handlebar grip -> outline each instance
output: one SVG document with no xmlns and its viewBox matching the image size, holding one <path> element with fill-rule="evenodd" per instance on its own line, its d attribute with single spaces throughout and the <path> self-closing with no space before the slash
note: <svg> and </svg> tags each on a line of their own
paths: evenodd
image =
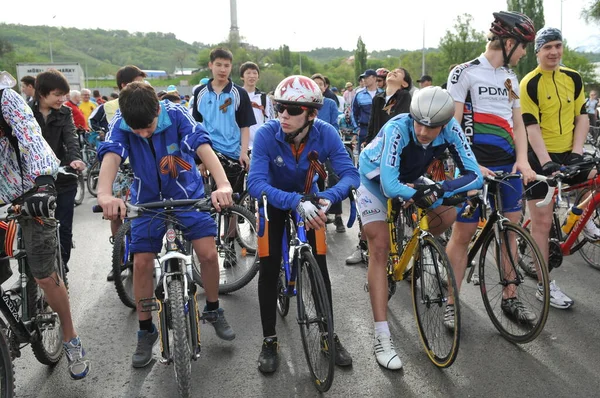
<svg viewBox="0 0 600 398">
<path fill-rule="evenodd" d="M 348 228 L 352 228 L 353 225 L 356 219 L 357 214 L 356 201 L 356 191 L 353 185 L 350 189 L 350 193 L 349 197 L 350 201 L 350 213 L 347 225 Z"/>
<path fill-rule="evenodd" d="M 258 210 L 258 229 L 257 234 L 259 237 L 263 237 L 265 230 L 265 224 L 266 222 L 264 212 L 266 211 L 265 207 L 259 207 Z"/>
</svg>

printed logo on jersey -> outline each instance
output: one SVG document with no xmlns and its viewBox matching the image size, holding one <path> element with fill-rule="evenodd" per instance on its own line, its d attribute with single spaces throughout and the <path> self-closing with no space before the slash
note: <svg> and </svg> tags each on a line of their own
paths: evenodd
<svg viewBox="0 0 600 398">
<path fill-rule="evenodd" d="M 279 154 L 274 160 L 275 165 L 279 166 L 277 167 L 281 167 L 285 166 L 285 162 L 284 162 L 282 157 Z"/>
<path fill-rule="evenodd" d="M 457 65 L 459 66 L 455 67 L 453 71 L 450 79 L 451 83 L 456 84 L 458 81 L 461 74 L 464 69 L 468 68 L 470 64 L 466 63 L 465 64 Z"/>
<path fill-rule="evenodd" d="M 462 125 L 464 133 L 469 144 L 472 144 L 472 138 L 474 133 L 473 112 L 473 108 L 471 102 L 469 102 L 469 97 L 464 104 Z"/>
<path fill-rule="evenodd" d="M 374 209 L 368 209 L 362 212 L 361 215 L 363 217 L 380 213 L 381 211 L 382 210 L 376 208 Z"/>
</svg>

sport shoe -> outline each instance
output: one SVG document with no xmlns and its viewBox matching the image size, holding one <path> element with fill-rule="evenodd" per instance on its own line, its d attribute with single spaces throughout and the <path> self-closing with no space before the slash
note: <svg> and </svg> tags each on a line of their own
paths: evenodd
<svg viewBox="0 0 600 398">
<path fill-rule="evenodd" d="M 114 270 L 111 269 L 111 270 L 107 276 L 106 280 L 108 281 L 106 282 L 114 282 Z"/>
<path fill-rule="evenodd" d="M 326 218 L 327 216 L 326 224 L 331 224 L 335 222 L 335 216 L 332 214 L 327 214 Z"/>
<path fill-rule="evenodd" d="M 600 240 L 600 228 L 595 224 L 593 219 L 591 218 L 590 218 L 585 225 L 583 229 L 583 233 L 585 238 L 589 241 L 596 241 Z"/>
<path fill-rule="evenodd" d="M 507 299 L 503 299 L 501 303 L 501 308 L 504 313 L 509 317 L 519 322 L 526 323 L 535 321 L 537 318 L 536 314 L 531 311 L 521 302 L 515 297 Z"/>
<path fill-rule="evenodd" d="M 358 246 L 353 253 L 348 257 L 346 258 L 345 263 L 348 265 L 356 265 L 364 262 L 363 254 L 362 253 L 362 249 Z"/>
<path fill-rule="evenodd" d="M 334 223 L 336 227 L 336 232 L 339 233 L 345 233 L 346 231 L 342 218 L 336 216 L 335 219 Z"/>
<path fill-rule="evenodd" d="M 136 349 L 132 357 L 132 366 L 135 368 L 141 368 L 147 366 L 151 362 L 152 358 L 152 348 L 158 340 L 159 336 L 158 330 L 157 330 L 155 325 L 153 325 L 154 332 L 149 332 L 145 330 L 138 330 L 137 334 L 138 340 Z"/>
<path fill-rule="evenodd" d="M 395 350 L 393 342 L 390 336 L 381 334 L 374 337 L 374 350 L 377 362 L 382 366 L 388 369 L 393 370 L 397 370 L 402 368 L 402 363 L 400 359 Z"/>
<path fill-rule="evenodd" d="M 90 368 L 89 360 L 84 360 L 85 355 L 86 355 L 79 337 L 76 337 L 68 342 L 63 342 L 63 348 L 68 364 L 68 368 L 71 378 L 77 380 L 85 378 L 89 372 Z"/>
<path fill-rule="evenodd" d="M 350 355 L 345 348 L 341 343 L 337 334 L 334 334 L 333 339 L 335 346 L 335 365 L 343 367 L 352 365 L 352 359 Z M 322 346 L 322 350 L 325 355 L 329 355 L 329 351 L 327 345 L 327 340 L 325 336 L 322 336 L 321 342 Z"/>
<path fill-rule="evenodd" d="M 554 280 L 550 282 L 550 306 L 561 309 L 566 309 L 570 307 L 574 304 L 574 301 L 564 294 L 556 284 Z M 536 293 L 537 300 L 543 301 L 544 293 L 542 286 L 538 283 L 538 289 Z"/>
<path fill-rule="evenodd" d="M 444 318 L 443 323 L 446 328 L 451 331 L 454 331 L 455 325 L 455 308 L 453 304 L 448 304 L 445 309 L 444 314 Z"/>
<path fill-rule="evenodd" d="M 211 311 L 207 311 L 205 306 L 201 319 L 206 322 L 212 324 L 218 337 L 224 340 L 230 341 L 236 338 L 235 333 L 226 320 L 224 314 L 224 310 L 221 308 Z"/>
<path fill-rule="evenodd" d="M 276 371 L 278 367 L 279 363 L 278 344 L 277 337 L 272 338 L 265 338 L 263 341 L 262 348 L 258 360 L 258 369 L 263 373 L 272 373 Z"/>
</svg>

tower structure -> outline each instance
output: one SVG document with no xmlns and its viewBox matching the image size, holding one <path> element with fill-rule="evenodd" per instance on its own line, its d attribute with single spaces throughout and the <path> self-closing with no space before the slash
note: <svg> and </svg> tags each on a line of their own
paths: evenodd
<svg viewBox="0 0 600 398">
<path fill-rule="evenodd" d="M 231 45 L 239 45 L 240 41 L 239 30 L 237 22 L 237 7 L 236 0 L 230 0 L 230 12 L 231 24 L 229 36 L 229 41 Z"/>
</svg>

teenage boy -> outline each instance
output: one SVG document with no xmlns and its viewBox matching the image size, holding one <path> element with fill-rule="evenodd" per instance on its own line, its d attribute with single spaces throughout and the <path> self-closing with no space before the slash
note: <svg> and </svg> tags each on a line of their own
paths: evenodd
<svg viewBox="0 0 600 398">
<path fill-rule="evenodd" d="M 216 181 L 217 189 L 210 195 L 217 211 L 232 204 L 231 187 L 219 162 L 211 148 L 211 140 L 206 130 L 191 119 L 186 108 L 168 101 L 159 101 L 153 88 L 144 82 L 132 82 L 124 88 L 119 97 L 119 108 L 105 141 L 97 153 L 102 163 L 98 186 L 98 204 L 103 208 L 104 216 L 112 220 L 127 214 L 123 199 L 113 197 L 112 185 L 121 162 L 129 158 L 137 182 L 131 186 L 131 203 L 142 203 L 159 201 L 165 198 L 180 199 L 201 198 L 205 195 L 202 179 L 194 164 L 194 156 L 199 156 Z M 218 291 L 219 274 L 215 241 L 216 225 L 209 213 L 191 211 L 178 214 L 179 222 L 185 226 L 184 238 L 191 242 L 200 261 L 206 300 L 203 317 L 214 326 L 217 336 L 225 340 L 234 340 L 235 334 L 225 319 L 223 308 L 219 308 Z M 160 218 L 147 215 L 132 220 L 130 249 L 134 254 L 134 292 L 137 302 L 154 295 L 153 278 L 154 260 L 161 247 L 165 231 Z M 152 348 L 160 336 L 153 322 L 151 313 L 143 312 L 138 304 L 137 312 L 139 321 L 138 344 L 132 359 L 132 367 L 144 367 L 152 361 Z M 166 162 L 173 165 L 165 169 L 162 165 Z"/>
<path fill-rule="evenodd" d="M 253 145 L 254 137 L 258 128 L 268 121 L 274 113 L 272 103 L 266 93 L 262 92 L 257 88 L 257 84 L 260 78 L 260 70 L 257 64 L 250 62 L 246 62 L 240 66 L 240 77 L 243 82 L 243 88 L 247 91 L 251 104 L 255 118 L 256 124 L 249 127 L 249 150 L 251 150 Z"/>
</svg>

